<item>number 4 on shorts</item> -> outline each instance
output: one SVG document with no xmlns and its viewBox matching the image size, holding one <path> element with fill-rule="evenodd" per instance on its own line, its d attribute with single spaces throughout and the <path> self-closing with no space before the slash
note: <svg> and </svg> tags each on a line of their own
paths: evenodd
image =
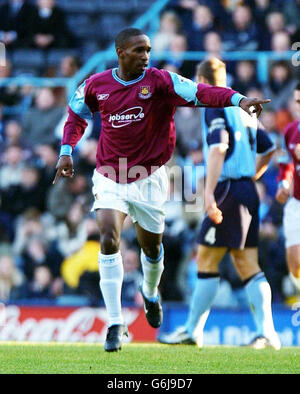
<svg viewBox="0 0 300 394">
<path fill-rule="evenodd" d="M 210 227 L 207 232 L 204 238 L 204 239 L 208 244 L 213 245 L 215 243 L 216 239 L 216 228 L 214 227 Z"/>
</svg>

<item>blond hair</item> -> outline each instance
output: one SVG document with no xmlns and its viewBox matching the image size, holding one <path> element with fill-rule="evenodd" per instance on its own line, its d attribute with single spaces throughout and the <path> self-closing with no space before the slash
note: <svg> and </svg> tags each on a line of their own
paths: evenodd
<svg viewBox="0 0 300 394">
<path fill-rule="evenodd" d="M 224 78 L 224 74 L 226 77 L 226 66 L 224 62 L 223 62 L 219 59 L 215 57 L 212 57 L 212 58 L 205 60 L 198 64 L 196 70 L 196 74 L 197 78 L 201 77 L 201 76 L 207 79 L 209 84 L 214 85 L 219 85 L 221 80 L 223 82 Z"/>
</svg>

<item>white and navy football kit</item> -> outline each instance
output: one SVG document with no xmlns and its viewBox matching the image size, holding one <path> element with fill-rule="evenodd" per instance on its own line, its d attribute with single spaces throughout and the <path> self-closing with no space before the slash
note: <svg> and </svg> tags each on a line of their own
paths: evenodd
<svg viewBox="0 0 300 394">
<path fill-rule="evenodd" d="M 222 144 L 221 131 L 225 129 L 229 135 L 228 147 L 220 177 L 215 192 L 216 203 L 223 213 L 223 222 L 217 225 L 207 216 L 204 218 L 198 238 L 199 243 L 206 246 L 219 247 L 227 247 L 231 249 L 242 249 L 246 247 L 256 247 L 258 243 L 258 237 L 259 219 L 258 215 L 259 199 L 252 177 L 256 174 L 256 154 L 266 154 L 276 148 L 264 130 L 258 127 L 257 117 L 252 117 L 239 108 L 230 108 L 218 109 L 208 108 L 203 111 L 203 145 L 205 162 L 207 162 L 209 150 L 212 146 Z"/>
</svg>

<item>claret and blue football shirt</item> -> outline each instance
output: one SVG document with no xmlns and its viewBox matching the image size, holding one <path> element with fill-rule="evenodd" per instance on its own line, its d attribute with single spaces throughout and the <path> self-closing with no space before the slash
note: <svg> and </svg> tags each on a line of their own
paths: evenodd
<svg viewBox="0 0 300 394">
<path fill-rule="evenodd" d="M 91 118 L 95 112 L 100 112 L 102 121 L 97 153 L 97 171 L 108 177 L 107 166 L 112 167 L 116 174 L 115 181 L 120 182 L 133 182 L 138 177 L 124 178 L 120 172 L 120 158 L 126 159 L 124 171 L 127 175 L 133 166 L 143 166 L 149 175 L 169 160 L 174 150 L 176 140 L 174 120 L 174 114 L 177 106 L 189 105 L 196 106 L 224 107 L 238 105 L 243 96 L 228 88 L 217 87 L 204 84 L 198 84 L 175 73 L 154 68 L 148 68 L 136 80 L 124 81 L 117 76 L 117 69 L 112 69 L 93 75 L 82 84 L 76 91 L 69 104 L 69 116 L 64 128 L 62 145 L 69 145 L 74 148 L 84 132 L 87 123 L 85 119 Z"/>
</svg>

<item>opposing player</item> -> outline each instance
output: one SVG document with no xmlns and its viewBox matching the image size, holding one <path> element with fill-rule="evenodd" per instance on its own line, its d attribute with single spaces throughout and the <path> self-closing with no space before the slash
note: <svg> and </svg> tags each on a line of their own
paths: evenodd
<svg viewBox="0 0 300 394">
<path fill-rule="evenodd" d="M 300 122 L 298 120 L 289 124 L 284 131 L 284 135 L 287 154 L 279 159 L 279 168 L 280 168 L 278 180 L 279 180 L 276 198 L 279 203 L 286 204 L 284 208 L 283 224 L 284 228 L 286 253 L 286 258 L 290 277 L 298 292 L 300 293 Z M 298 83 L 294 91 L 294 99 L 300 115 L 300 83 Z"/>
<path fill-rule="evenodd" d="M 174 113 L 177 105 L 186 105 L 222 107 L 235 105 L 239 106 L 249 113 L 251 106 L 259 114 L 262 109 L 262 104 L 270 101 L 247 98 L 230 89 L 197 84 L 174 73 L 148 67 L 151 49 L 150 40 L 140 29 L 128 28 L 119 33 L 114 41 L 118 58 L 118 67 L 92 76 L 79 87 L 69 104 L 69 116 L 64 128 L 61 151 L 54 183 L 60 176 L 69 177 L 74 174 L 72 152 L 84 132 L 86 125 L 85 119 L 100 110 L 102 121 L 102 125 L 97 154 L 97 165 L 93 177 L 93 192 L 95 199 L 93 207 L 99 225 L 101 250 L 99 254 L 100 285 L 108 316 L 108 332 L 104 347 L 106 351 L 116 351 L 121 349 L 123 336 L 126 331 L 121 309 L 121 291 L 123 276 L 123 266 L 119 248 L 120 236 L 124 220 L 129 214 L 135 224 L 138 241 L 141 247 L 141 262 L 144 278 L 141 287 L 147 320 L 152 327 L 157 328 L 162 324 L 162 310 L 157 290 L 163 270 L 164 253 L 162 243 L 162 235 L 164 228 L 164 203 L 167 197 L 167 179 L 164 165 L 173 153 L 175 142 Z"/>
<path fill-rule="evenodd" d="M 262 348 L 269 346 L 280 349 L 280 341 L 274 329 L 271 306 L 271 289 L 258 263 L 258 215 L 259 201 L 254 182 L 264 173 L 275 149 L 270 139 L 264 131 L 258 127 L 258 119 L 254 116 L 250 116 L 238 108 L 228 108 L 222 109 L 204 108 L 203 113 L 203 140 L 206 165 L 205 196 L 205 205 L 206 215 L 202 223 L 198 239 L 199 244 L 197 257 L 198 277 L 191 301 L 188 319 L 184 327 L 180 327 L 173 333 L 159 337 L 159 341 L 164 343 L 175 344 L 181 343 L 203 345 L 203 331 L 212 304 L 218 290 L 219 282 L 218 266 L 225 254 L 229 251 L 238 274 L 243 281 L 254 318 L 257 333 L 251 344 L 255 348 Z M 197 77 L 200 82 L 221 86 L 226 86 L 226 65 L 215 57 L 199 64 L 197 71 Z M 256 158 L 257 151 L 261 154 Z"/>
</svg>

